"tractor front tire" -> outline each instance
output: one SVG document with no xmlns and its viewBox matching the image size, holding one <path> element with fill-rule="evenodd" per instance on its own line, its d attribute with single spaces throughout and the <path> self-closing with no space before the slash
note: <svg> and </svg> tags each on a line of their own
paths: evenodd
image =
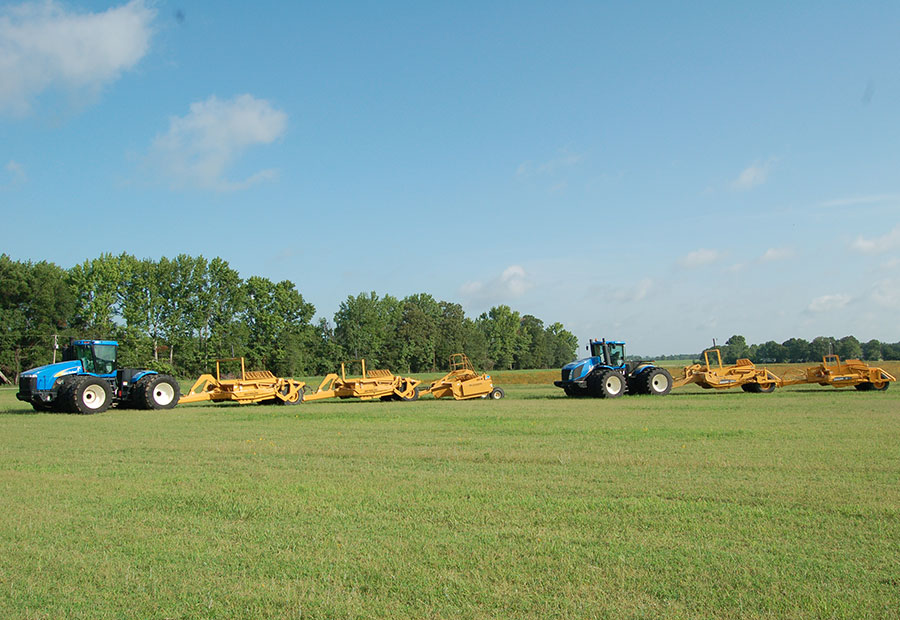
<svg viewBox="0 0 900 620">
<path fill-rule="evenodd" d="M 70 403 L 70 410 L 77 413 L 86 414 L 102 413 L 111 406 L 113 400 L 111 387 L 105 380 L 94 377 L 83 377 L 75 381 L 68 392 Z"/>
<path fill-rule="evenodd" d="M 499 387 L 495 387 L 489 394 L 489 398 L 494 400 L 498 400 L 503 398 L 505 394 L 503 390 Z"/>
<path fill-rule="evenodd" d="M 626 383 L 625 379 L 623 375 L 613 370 L 607 370 L 596 374 L 589 376 L 587 381 L 590 394 L 595 397 L 602 398 L 615 398 L 622 395 L 625 391 Z"/>
<path fill-rule="evenodd" d="M 142 379 L 138 386 L 142 388 L 138 395 L 141 401 L 142 408 L 155 410 L 170 409 L 174 408 L 178 402 L 180 397 L 180 387 L 177 381 L 173 377 L 165 375 L 151 375 L 145 383 Z"/>
</svg>

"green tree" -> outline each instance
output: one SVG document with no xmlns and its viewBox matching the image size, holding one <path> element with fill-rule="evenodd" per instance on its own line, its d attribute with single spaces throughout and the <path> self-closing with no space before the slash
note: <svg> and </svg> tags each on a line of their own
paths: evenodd
<svg viewBox="0 0 900 620">
<path fill-rule="evenodd" d="M 118 331 L 117 319 L 120 315 L 123 301 L 127 293 L 127 284 L 131 278 L 131 270 L 133 263 L 126 254 L 115 256 L 111 254 L 102 254 L 98 258 L 87 260 L 68 271 L 68 282 L 70 289 L 76 292 L 76 301 L 74 325 L 78 330 L 80 337 L 91 338 L 106 338 L 115 337 Z"/>
<path fill-rule="evenodd" d="M 355 359 L 366 358 L 371 369 L 380 366 L 388 367 L 402 358 L 402 348 L 396 337 L 396 329 L 401 313 L 399 300 L 389 295 L 381 299 L 374 291 L 368 294 L 362 293 L 356 296 L 350 296 L 342 303 L 334 316 L 335 326 L 335 340 L 344 352 L 345 356 Z"/>
<path fill-rule="evenodd" d="M 14 261 L 4 253 L 0 258 L 0 367 L 7 376 L 16 376 L 23 370 L 50 362 L 55 334 L 63 342 L 67 333 L 69 320 L 74 311 L 74 297 L 66 281 L 66 272 L 54 264 L 45 262 L 34 263 Z"/>
<path fill-rule="evenodd" d="M 467 348 L 466 338 L 471 326 L 466 323 L 467 319 L 460 303 L 439 302 L 440 312 L 435 337 L 435 353 L 438 369 L 446 369 L 451 354 L 458 353 L 466 353 L 475 364 L 476 360 L 475 353 Z"/>
<path fill-rule="evenodd" d="M 484 334 L 487 342 L 487 352 L 493 368 L 506 369 L 511 369 L 515 361 L 515 355 L 518 345 L 520 316 L 507 305 L 493 307 L 486 313 L 481 314 L 476 322 Z"/>
<path fill-rule="evenodd" d="M 276 284 L 265 278 L 253 276 L 246 281 L 248 303 L 245 315 L 248 331 L 247 356 L 252 365 L 270 370 L 276 374 L 287 376 L 305 372 L 307 368 L 313 366 L 313 360 L 307 354 L 307 348 L 313 344 L 313 331 L 309 323 L 315 312 L 315 307 L 305 301 L 292 282 L 286 280 Z"/>
<path fill-rule="evenodd" d="M 814 361 L 821 361 L 824 356 L 831 354 L 835 351 L 836 341 L 833 337 L 816 336 L 809 344 L 809 352 L 810 358 Z"/>
<path fill-rule="evenodd" d="M 858 340 L 852 335 L 839 339 L 835 347 L 835 352 L 842 360 L 853 359 L 860 359 L 862 356 L 862 347 Z"/>
<path fill-rule="evenodd" d="M 882 343 L 876 339 L 872 339 L 862 345 L 863 359 L 870 361 L 879 361 L 883 359 L 882 348 Z"/>
<path fill-rule="evenodd" d="M 749 349 L 745 337 L 741 335 L 732 335 L 721 349 L 724 364 L 735 364 L 738 359 L 745 358 L 749 355 Z"/>
<path fill-rule="evenodd" d="M 541 320 L 529 314 L 524 316 L 520 319 L 519 334 L 517 341 L 517 347 L 514 355 L 516 368 L 523 369 L 544 368 L 549 356 L 546 330 Z"/>
<path fill-rule="evenodd" d="M 786 347 L 774 341 L 768 341 L 759 346 L 757 353 L 758 362 L 769 363 L 781 363 L 789 360 L 788 351 Z"/>
<path fill-rule="evenodd" d="M 565 329 L 561 323 L 555 322 L 548 327 L 547 331 L 549 342 L 548 349 L 550 356 L 545 366 L 552 368 L 558 368 L 563 366 L 577 357 L 577 348 L 578 344 L 577 337 L 573 334 Z"/>
<path fill-rule="evenodd" d="M 397 343 L 402 346 L 398 369 L 414 372 L 433 371 L 437 369 L 437 361 L 436 356 L 439 324 L 442 317 L 441 307 L 432 296 L 424 293 L 409 296 L 401 302 L 401 315 L 396 334 Z"/>
<path fill-rule="evenodd" d="M 805 362 L 810 360 L 809 344 L 806 340 L 799 338 L 791 338 L 782 344 L 786 348 L 787 352 L 788 361 L 795 363 Z"/>
</svg>

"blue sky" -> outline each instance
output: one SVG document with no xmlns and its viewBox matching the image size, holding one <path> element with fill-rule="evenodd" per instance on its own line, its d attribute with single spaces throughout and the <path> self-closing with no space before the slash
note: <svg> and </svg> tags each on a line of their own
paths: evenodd
<svg viewBox="0 0 900 620">
<path fill-rule="evenodd" d="M 419 291 L 462 304 L 472 316 L 500 303 L 568 327 L 583 341 L 602 336 L 626 339 L 635 354 L 694 352 L 739 332 L 751 342 L 826 335 L 900 341 L 900 3 L 725 3 L 483 2 L 181 3 L 135 0 L 130 2 L 0 3 L 0 250 L 19 260 L 50 260 L 66 268 L 107 251 L 156 258 L 184 253 L 224 258 L 242 274 L 289 280 L 329 319 L 347 295 L 372 290 L 401 297 Z"/>
</svg>

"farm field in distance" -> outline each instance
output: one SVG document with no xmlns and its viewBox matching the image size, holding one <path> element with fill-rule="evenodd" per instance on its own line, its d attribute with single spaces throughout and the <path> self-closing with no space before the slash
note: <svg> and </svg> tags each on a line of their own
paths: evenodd
<svg viewBox="0 0 900 620">
<path fill-rule="evenodd" d="M 0 618 L 220 618 L 243 617 L 316 618 L 874 617 L 895 618 L 900 610 L 900 384 L 880 393 L 815 386 L 783 388 L 771 394 L 703 391 L 693 385 L 663 397 L 624 397 L 612 400 L 569 399 L 547 382 L 558 377 L 558 370 L 494 374 L 508 396 L 502 400 L 389 402 L 325 401 L 289 406 L 186 405 L 170 411 L 111 410 L 100 415 L 38 414 L 15 399 L 15 388 L 0 388 Z M 900 363 L 877 363 L 897 376 Z"/>
</svg>

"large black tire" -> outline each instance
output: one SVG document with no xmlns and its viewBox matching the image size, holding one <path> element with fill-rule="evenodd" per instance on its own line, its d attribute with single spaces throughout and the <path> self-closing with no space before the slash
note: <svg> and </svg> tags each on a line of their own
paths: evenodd
<svg viewBox="0 0 900 620">
<path fill-rule="evenodd" d="M 776 384 L 774 382 L 766 384 L 759 384 L 759 388 L 758 393 L 773 393 L 776 388 Z"/>
<path fill-rule="evenodd" d="M 623 375 L 613 370 L 607 370 L 592 375 L 588 377 L 587 381 L 589 393 L 594 397 L 603 398 L 615 398 L 622 395 L 626 389 L 626 382 Z"/>
<path fill-rule="evenodd" d="M 142 408 L 146 409 L 161 410 L 174 408 L 180 397 L 180 387 L 177 381 L 173 377 L 165 375 L 150 375 L 145 383 L 143 378 L 135 388 L 142 387 L 138 395 L 141 400 Z"/>
<path fill-rule="evenodd" d="M 568 385 L 563 388 L 566 395 L 570 397 L 583 397 L 588 395 L 588 390 L 585 388 L 580 388 L 574 385 Z"/>
<path fill-rule="evenodd" d="M 776 386 L 775 382 L 764 385 L 755 382 L 740 385 L 743 391 L 750 393 L 770 393 L 774 391 Z"/>
<path fill-rule="evenodd" d="M 103 413 L 112 405 L 113 397 L 110 385 L 105 380 L 94 377 L 81 377 L 75 381 L 67 392 L 71 411 L 83 414 Z"/>
<path fill-rule="evenodd" d="M 146 409 L 144 398 L 145 391 L 150 380 L 158 375 L 146 375 L 132 385 L 131 391 L 127 399 L 127 407 L 133 409 Z"/>
<path fill-rule="evenodd" d="M 57 394 L 51 405 L 53 412 L 61 412 L 76 413 L 77 411 L 74 407 L 71 392 L 75 384 L 79 377 L 75 376 L 68 376 L 62 378 L 59 386 L 57 390 Z"/>
<path fill-rule="evenodd" d="M 668 394 L 672 387 L 673 381 L 669 372 L 662 368 L 657 367 L 650 370 L 639 377 L 641 386 L 641 393 L 645 394 L 662 396 Z"/>
<path fill-rule="evenodd" d="M 285 406 L 290 405 L 295 405 L 301 403 L 303 400 L 303 391 L 299 389 L 295 400 L 284 400 L 277 398 L 273 401 L 277 404 Z M 290 385 L 286 385 L 281 389 L 281 394 L 286 397 L 290 392 Z"/>
<path fill-rule="evenodd" d="M 503 398 L 505 394 L 503 390 L 498 387 L 494 387 L 492 391 L 489 393 L 488 397 L 494 400 L 498 400 Z"/>
<path fill-rule="evenodd" d="M 400 400 L 407 402 L 410 402 L 418 400 L 420 395 L 419 388 L 415 387 L 411 396 L 406 397 L 401 395 Z"/>
</svg>

